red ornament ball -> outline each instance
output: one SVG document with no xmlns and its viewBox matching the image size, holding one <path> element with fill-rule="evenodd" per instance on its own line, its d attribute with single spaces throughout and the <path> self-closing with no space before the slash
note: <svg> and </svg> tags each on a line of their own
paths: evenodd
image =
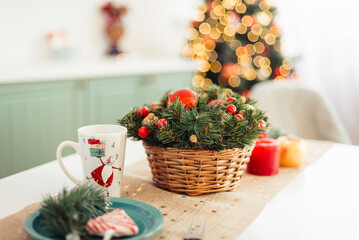
<svg viewBox="0 0 359 240">
<path fill-rule="evenodd" d="M 197 94 L 193 90 L 187 89 L 182 89 L 170 94 L 169 93 L 168 102 L 168 106 L 172 103 L 177 99 L 184 105 L 186 109 L 191 109 L 197 105 L 198 98 Z"/>
<path fill-rule="evenodd" d="M 149 109 L 146 107 L 142 107 L 138 110 L 137 114 L 143 117 L 146 117 L 149 113 Z"/>
<path fill-rule="evenodd" d="M 234 100 L 235 100 L 237 99 L 231 96 L 226 99 L 226 100 L 228 103 Z"/>
<path fill-rule="evenodd" d="M 217 100 L 213 100 L 208 103 L 208 107 L 210 107 L 212 104 L 214 106 L 224 102 L 224 101 L 220 99 L 215 99 Z"/>
<path fill-rule="evenodd" d="M 229 104 L 226 108 L 226 112 L 229 113 L 231 113 L 233 116 L 235 114 L 237 110 L 235 105 L 231 104 Z"/>
<path fill-rule="evenodd" d="M 139 128 L 138 133 L 138 134 L 141 138 L 145 138 L 148 137 L 149 133 L 149 132 L 148 128 L 143 126 L 144 127 Z"/>
<path fill-rule="evenodd" d="M 236 117 L 240 119 L 241 120 L 245 119 L 244 118 L 242 114 L 238 113 L 237 115 L 236 113 Z"/>
<path fill-rule="evenodd" d="M 158 119 L 157 126 L 160 128 L 164 126 L 168 126 L 168 121 L 165 119 L 160 119 L 159 121 Z"/>
<path fill-rule="evenodd" d="M 261 129 L 265 129 L 266 127 L 266 122 L 264 120 L 260 120 L 259 123 Z"/>
</svg>

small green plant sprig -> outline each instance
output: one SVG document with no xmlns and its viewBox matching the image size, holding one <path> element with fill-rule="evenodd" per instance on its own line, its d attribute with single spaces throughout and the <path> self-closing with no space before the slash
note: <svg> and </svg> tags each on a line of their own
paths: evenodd
<svg viewBox="0 0 359 240">
<path fill-rule="evenodd" d="M 98 187 L 90 183 L 85 183 L 82 185 L 77 187 L 72 190 L 63 189 L 61 193 L 56 197 L 47 196 L 43 201 L 40 210 L 40 217 L 41 221 L 44 225 L 55 233 L 66 237 L 66 239 L 91 239 L 90 235 L 85 229 L 87 221 L 109 210 L 110 203 L 106 196 L 106 189 Z"/>
<path fill-rule="evenodd" d="M 218 151 L 226 149 L 237 148 L 241 148 L 252 143 L 252 141 L 264 133 L 268 118 L 264 112 L 254 107 L 256 101 L 245 97 L 221 87 L 214 86 L 206 90 L 200 89 L 195 89 L 198 95 L 197 104 L 192 108 L 186 108 L 179 99 L 168 105 L 168 91 L 150 112 L 156 116 L 155 120 L 143 123 L 144 117 L 138 113 L 140 108 L 136 107 L 121 119 L 117 122 L 128 129 L 128 137 L 134 140 L 142 140 L 150 145 L 164 148 L 171 147 L 182 149 L 214 150 Z M 139 129 L 144 126 L 148 129 L 148 136 L 144 138 L 139 135 Z M 234 105 L 236 110 L 235 113 L 226 112 L 228 105 Z M 157 120 L 166 119 L 168 123 L 158 126 Z M 214 100 L 222 100 L 217 104 L 209 104 Z M 233 101 L 227 102 L 228 97 L 233 97 Z"/>
</svg>

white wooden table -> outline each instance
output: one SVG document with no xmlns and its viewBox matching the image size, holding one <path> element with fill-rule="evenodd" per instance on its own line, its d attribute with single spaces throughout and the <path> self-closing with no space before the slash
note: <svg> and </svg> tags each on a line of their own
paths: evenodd
<svg viewBox="0 0 359 240">
<path fill-rule="evenodd" d="M 237 239 L 241 240 L 264 239 L 348 239 L 359 239 L 359 190 L 358 186 L 359 182 L 359 146 L 335 144 L 324 155 L 313 164 L 309 165 L 299 176 L 270 201 L 258 217 Z M 55 194 L 64 186 L 73 187 L 74 185 L 62 172 L 56 161 L 54 161 L 35 168 L 22 172 L 0 180 L 0 219 L 20 210 L 31 203 L 41 201 L 43 196 L 48 193 Z M 144 159 L 145 155 L 141 143 L 128 141 L 125 166 Z M 83 176 L 79 158 L 76 154 L 65 158 L 65 163 L 71 173 L 80 178 Z"/>
</svg>

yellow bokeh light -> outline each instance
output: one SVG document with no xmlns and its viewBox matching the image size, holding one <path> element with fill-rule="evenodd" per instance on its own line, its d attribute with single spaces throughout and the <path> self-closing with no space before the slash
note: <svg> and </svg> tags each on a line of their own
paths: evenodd
<svg viewBox="0 0 359 240">
<path fill-rule="evenodd" d="M 281 32 L 279 27 L 275 26 L 273 26 L 269 29 L 270 33 L 271 33 L 277 37 L 279 37 Z"/>
<path fill-rule="evenodd" d="M 270 33 L 268 33 L 265 37 L 264 39 L 268 45 L 272 45 L 276 42 L 276 38 L 275 35 L 274 35 Z"/>
<path fill-rule="evenodd" d="M 193 40 L 197 38 L 198 37 L 198 33 L 196 29 L 192 28 L 189 28 L 186 33 L 186 35 L 189 40 Z"/>
<path fill-rule="evenodd" d="M 254 34 L 259 35 L 260 35 L 263 29 L 262 28 L 259 24 L 254 24 L 251 28 L 251 30 Z"/>
<path fill-rule="evenodd" d="M 225 14 L 229 16 L 229 23 L 231 23 L 237 20 L 239 20 L 238 15 L 233 11 L 229 11 Z"/>
<path fill-rule="evenodd" d="M 234 34 L 233 36 L 228 36 L 224 34 L 223 37 L 224 40 L 229 43 L 233 41 L 235 38 Z"/>
<path fill-rule="evenodd" d="M 218 1 L 208 1 L 208 3 L 211 3 L 212 8 L 216 8 L 215 7 L 220 4 L 220 2 Z"/>
<path fill-rule="evenodd" d="M 252 25 L 254 20 L 253 19 L 251 16 L 247 15 L 243 17 L 242 20 L 241 20 L 244 25 L 248 27 Z"/>
<path fill-rule="evenodd" d="M 210 17 L 213 19 L 218 19 L 221 17 L 217 15 L 216 14 L 213 9 L 210 11 Z"/>
<path fill-rule="evenodd" d="M 256 53 L 260 54 L 264 52 L 265 48 L 264 44 L 261 42 L 256 42 L 254 45 L 254 49 Z"/>
<path fill-rule="evenodd" d="M 238 58 L 240 64 L 243 65 L 250 65 L 252 62 L 252 58 L 250 56 L 246 55 L 240 55 Z"/>
<path fill-rule="evenodd" d="M 252 42 L 257 42 L 259 37 L 259 36 L 255 34 L 251 31 L 247 34 L 248 39 Z"/>
<path fill-rule="evenodd" d="M 220 23 L 219 22 L 216 26 L 216 27 L 219 31 L 223 33 L 225 26 Z"/>
<path fill-rule="evenodd" d="M 234 9 L 234 8 L 236 4 L 236 0 L 223 0 L 222 3 L 222 4 L 227 10 L 231 10 Z"/>
<path fill-rule="evenodd" d="M 210 69 L 212 72 L 217 73 L 221 71 L 222 67 L 221 63 L 219 61 L 215 61 L 211 63 Z"/>
<path fill-rule="evenodd" d="M 268 68 L 270 66 L 270 62 L 269 58 L 265 57 L 261 57 L 259 60 L 259 66 L 262 68 Z"/>
<path fill-rule="evenodd" d="M 229 76 L 228 82 L 230 86 L 234 88 L 239 86 L 240 84 L 240 78 L 237 76 L 231 76 L 230 78 Z"/>
<path fill-rule="evenodd" d="M 224 34 L 228 36 L 234 36 L 236 32 L 236 31 L 235 27 L 228 25 L 230 26 L 226 26 L 224 29 Z"/>
<path fill-rule="evenodd" d="M 229 88 L 225 88 L 224 90 L 223 88 L 222 97 L 224 98 L 232 95 L 233 93 L 233 91 Z"/>
<path fill-rule="evenodd" d="M 278 40 L 274 45 L 273 47 L 277 52 L 281 52 L 281 44 Z"/>
<path fill-rule="evenodd" d="M 221 32 L 218 30 L 220 29 L 214 28 L 210 31 L 209 36 L 213 39 L 217 39 L 221 36 Z"/>
<path fill-rule="evenodd" d="M 194 58 L 194 52 L 192 48 L 190 47 L 186 47 L 183 52 L 183 57 L 186 58 Z"/>
<path fill-rule="evenodd" d="M 206 40 L 204 44 L 207 50 L 212 51 L 214 50 L 216 45 L 214 41 L 212 40 Z"/>
<path fill-rule="evenodd" d="M 266 68 L 260 68 L 259 72 L 260 72 L 261 75 L 266 78 L 270 76 L 272 71 L 270 67 Z"/>
<path fill-rule="evenodd" d="M 196 43 L 204 44 L 204 40 L 201 38 L 199 37 L 193 41 L 193 44 L 198 44 Z"/>
<path fill-rule="evenodd" d="M 211 51 L 209 58 L 209 61 L 213 61 L 212 62 L 216 60 L 218 56 L 217 52 L 215 51 Z"/>
<path fill-rule="evenodd" d="M 206 49 L 205 48 L 204 44 L 200 43 L 196 43 L 198 44 L 194 44 L 193 51 L 194 49 L 194 53 L 200 56 L 203 56 Z"/>
<path fill-rule="evenodd" d="M 207 5 L 206 4 L 202 4 L 201 6 L 200 4 L 199 11 L 200 11 L 204 13 L 208 10 Z"/>
<path fill-rule="evenodd" d="M 198 62 L 198 67 L 199 71 L 203 72 L 207 72 L 210 68 L 210 63 L 208 61 L 202 60 Z"/>
<path fill-rule="evenodd" d="M 200 24 L 199 28 L 199 32 L 202 34 L 209 34 L 211 30 L 211 26 L 207 23 L 206 22 L 201 24 Z"/>
<path fill-rule="evenodd" d="M 253 62 L 255 66 L 259 68 L 260 66 L 259 62 L 262 57 L 260 56 L 256 56 L 255 58 L 254 56 Z"/>
<path fill-rule="evenodd" d="M 289 75 L 290 73 L 291 72 L 287 70 L 283 67 L 285 66 L 280 66 L 279 71 L 281 75 L 285 77 Z"/>
<path fill-rule="evenodd" d="M 278 76 L 273 79 L 279 82 L 280 81 L 286 80 L 285 79 L 285 77 L 281 76 Z"/>
<path fill-rule="evenodd" d="M 256 70 L 252 69 L 254 68 L 248 68 L 244 73 L 246 79 L 250 81 L 254 80 L 255 78 L 256 80 L 257 74 Z"/>
<path fill-rule="evenodd" d="M 200 75 L 195 75 L 192 79 L 192 85 L 197 88 L 202 87 L 203 85 L 204 77 Z"/>
<path fill-rule="evenodd" d="M 240 3 L 236 5 L 235 8 L 236 12 L 239 12 L 237 13 L 242 14 L 246 12 L 247 8 L 245 4 L 241 3 Z"/>
<path fill-rule="evenodd" d="M 230 47 L 234 52 L 240 45 L 241 47 L 241 42 L 238 40 L 236 39 L 231 42 L 230 43 Z"/>
<path fill-rule="evenodd" d="M 283 61 L 283 67 L 287 70 L 291 70 L 293 67 L 293 61 L 291 59 L 285 58 Z"/>
<path fill-rule="evenodd" d="M 220 23 L 223 25 L 228 25 L 228 24 L 230 20 L 230 19 L 229 15 L 226 14 L 224 15 L 220 18 Z"/>
<path fill-rule="evenodd" d="M 236 26 L 236 31 L 240 34 L 245 34 L 247 31 L 247 27 L 242 23 L 238 23 Z"/>
<path fill-rule="evenodd" d="M 213 10 L 215 14 L 215 15 L 219 16 L 223 16 L 224 15 L 226 10 L 225 9 L 222 5 L 218 4 L 220 5 L 215 6 Z"/>
<path fill-rule="evenodd" d="M 247 51 L 245 47 L 241 46 L 236 49 L 236 54 L 238 57 L 242 55 L 246 55 L 247 53 Z"/>
<path fill-rule="evenodd" d="M 233 65 L 233 70 L 234 74 L 239 75 L 241 74 L 241 65 L 237 63 Z"/>
<path fill-rule="evenodd" d="M 245 47 L 247 51 L 247 54 L 252 55 L 256 54 L 255 53 L 254 46 L 251 44 L 247 44 Z"/>
<path fill-rule="evenodd" d="M 204 12 L 200 11 L 196 11 L 194 14 L 193 19 L 194 20 L 198 22 L 202 22 L 204 20 L 205 16 Z"/>
<path fill-rule="evenodd" d="M 243 0 L 246 2 L 244 3 L 250 4 L 254 4 L 256 0 Z"/>
<path fill-rule="evenodd" d="M 228 84 L 228 80 L 224 78 L 223 78 L 221 75 L 218 79 L 219 84 L 224 87 L 225 86 L 229 85 Z"/>
<path fill-rule="evenodd" d="M 270 31 L 266 28 L 262 28 L 262 31 L 260 35 L 260 36 L 263 40 L 264 38 L 269 32 Z"/>
<path fill-rule="evenodd" d="M 263 10 L 269 10 L 270 9 L 270 5 L 268 4 L 266 0 L 262 0 L 259 4 L 259 8 L 260 6 L 261 10 L 265 11 Z"/>
<path fill-rule="evenodd" d="M 270 24 L 272 20 L 272 13 L 266 10 L 264 11 L 258 12 L 256 16 L 258 21 L 262 26 L 266 26 Z"/>
<path fill-rule="evenodd" d="M 204 89 L 206 89 L 210 88 L 213 84 L 212 80 L 208 78 L 205 78 L 201 87 Z"/>
</svg>

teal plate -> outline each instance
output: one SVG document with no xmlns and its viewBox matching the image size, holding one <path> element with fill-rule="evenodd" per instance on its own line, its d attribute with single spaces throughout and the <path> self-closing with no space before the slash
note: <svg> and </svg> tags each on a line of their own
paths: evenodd
<svg viewBox="0 0 359 240">
<path fill-rule="evenodd" d="M 122 239 L 120 240 L 129 239 L 134 240 L 143 239 L 147 238 L 152 235 L 156 232 L 162 227 L 163 223 L 163 215 L 159 210 L 152 206 L 146 203 L 130 199 L 122 198 L 109 198 L 112 204 L 112 208 L 120 208 L 124 209 L 129 216 L 134 220 L 137 225 L 139 229 L 138 234 L 131 236 L 127 237 L 113 238 L 114 239 Z M 57 235 L 41 223 L 40 218 L 40 214 L 39 210 L 28 216 L 24 222 L 24 228 L 28 234 L 32 237 L 36 239 L 43 240 L 49 240 L 64 239 L 64 237 Z M 95 240 L 103 238 L 93 236 L 95 237 L 91 238 Z"/>
</svg>

